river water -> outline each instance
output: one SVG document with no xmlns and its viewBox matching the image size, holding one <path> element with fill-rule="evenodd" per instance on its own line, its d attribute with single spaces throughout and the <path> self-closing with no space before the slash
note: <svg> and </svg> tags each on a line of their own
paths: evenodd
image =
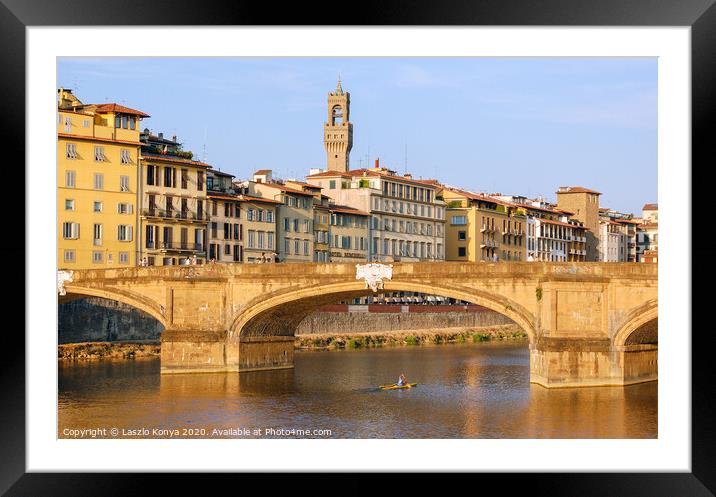
<svg viewBox="0 0 716 497">
<path fill-rule="evenodd" d="M 460 344 L 335 351 L 296 351 L 295 369 L 234 374 L 160 375 L 159 359 L 59 364 L 59 438 L 84 437 L 164 438 L 170 436 L 181 438 L 486 438 L 657 438 L 657 382 L 623 387 L 548 389 L 529 383 L 529 353 L 526 343 L 485 342 L 476 344 Z M 418 387 L 408 390 L 380 391 L 374 386 L 394 382 L 402 371 Z M 82 432 L 78 430 L 101 428 L 106 432 Z"/>
</svg>

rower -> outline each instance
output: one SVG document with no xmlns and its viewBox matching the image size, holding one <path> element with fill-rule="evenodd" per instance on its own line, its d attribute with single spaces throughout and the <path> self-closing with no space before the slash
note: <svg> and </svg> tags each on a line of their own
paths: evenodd
<svg viewBox="0 0 716 497">
<path fill-rule="evenodd" d="M 405 373 L 401 373 L 398 380 L 397 385 L 399 386 L 403 386 L 407 384 L 407 380 L 404 374 Z"/>
</svg>

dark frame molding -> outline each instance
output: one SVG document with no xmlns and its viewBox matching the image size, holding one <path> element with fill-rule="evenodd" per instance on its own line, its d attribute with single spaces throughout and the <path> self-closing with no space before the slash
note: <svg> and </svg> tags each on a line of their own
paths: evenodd
<svg viewBox="0 0 716 497">
<path fill-rule="evenodd" d="M 29 26 L 168 25 L 334 25 L 336 19 L 356 25 L 459 25 L 590 26 L 691 26 L 692 97 L 692 212 L 708 213 L 709 181 L 693 181 L 713 159 L 716 140 L 707 130 L 716 113 L 716 0 L 484 0 L 469 2 L 458 0 L 399 2 L 394 0 L 368 1 L 355 4 L 350 15 L 335 16 L 341 5 L 281 4 L 261 2 L 206 0 L 125 0 L 113 3 L 97 0 L 0 0 L 0 58 L 3 70 L 0 88 L 6 167 L 25 156 L 25 28 Z M 6 351 L 0 358 L 0 491 L 12 496 L 45 495 L 72 496 L 143 495 L 160 483 L 164 494 L 176 489 L 204 494 L 221 484 L 248 485 L 257 475 L 196 475 L 25 473 L 25 341 L 19 326 L 6 326 L 3 344 Z M 692 473 L 479 474 L 480 483 L 509 484 L 509 492 L 521 486 L 532 495 L 569 496 L 712 496 L 716 494 L 716 404 L 713 400 L 714 368 L 710 368 L 713 338 L 707 321 L 692 334 Z M 705 263 L 716 251 L 713 231 L 702 225 L 697 249 L 692 235 L 692 258 L 701 261 L 698 267 L 700 282 L 716 275 L 713 264 Z M 697 282 L 692 278 L 692 324 L 712 305 L 709 291 L 698 291 Z M 16 236 L 17 244 L 0 246 L 3 261 L 26 261 L 24 237 Z M 19 212 L 24 225 L 25 192 L 13 184 L 9 189 L 18 196 L 10 223 L 16 223 Z M 10 264 L 10 281 L 25 281 L 24 265 Z M 340 483 L 365 482 L 365 475 L 348 475 Z M 272 475 L 272 488 L 286 479 L 281 475 Z M 296 480 L 318 479 L 312 475 L 290 475 Z M 17 304 L 9 309 L 20 307 L 20 292 L 14 292 Z M 26 178 L 22 185 L 31 189 L 32 178 Z M 413 475 L 420 484 L 424 475 Z M 693 234 L 698 225 L 692 220 Z"/>
</svg>

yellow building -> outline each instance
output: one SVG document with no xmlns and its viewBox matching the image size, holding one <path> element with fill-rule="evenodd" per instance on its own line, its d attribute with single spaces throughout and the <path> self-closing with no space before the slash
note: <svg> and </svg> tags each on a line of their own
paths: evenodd
<svg viewBox="0 0 716 497">
<path fill-rule="evenodd" d="M 254 173 L 252 181 L 244 182 L 241 192 L 247 195 L 264 199 L 275 200 L 279 202 L 276 214 L 276 250 L 280 262 L 313 262 L 314 258 L 313 205 L 313 199 L 316 194 L 314 185 L 310 185 L 313 189 L 292 188 L 281 182 L 273 180 L 271 170 L 259 170 Z"/>
<path fill-rule="evenodd" d="M 313 194 L 313 208 L 314 262 L 328 262 L 331 260 L 329 238 L 331 213 L 329 209 L 330 197 L 322 194 L 322 187 L 296 180 L 286 180 L 285 185 L 294 189 Z"/>
<path fill-rule="evenodd" d="M 314 262 L 330 262 L 330 220 L 329 197 L 320 194 L 319 200 L 314 199 Z"/>
<path fill-rule="evenodd" d="M 242 226 L 246 233 L 243 237 L 245 258 L 245 262 L 251 263 L 256 262 L 276 262 L 278 255 L 276 229 L 277 212 L 281 202 L 265 198 L 260 198 L 247 195 L 240 195 L 239 200 L 245 214 Z"/>
<path fill-rule="evenodd" d="M 445 235 L 446 261 L 525 261 L 525 234 L 526 218 L 523 211 L 517 205 L 487 196 L 449 187 L 443 187 L 442 195 L 447 206 Z"/>
<path fill-rule="evenodd" d="M 330 246 L 330 262 L 366 262 L 368 257 L 369 225 L 370 214 L 351 207 L 336 205 L 330 205 L 330 230 L 329 234 Z"/>
<path fill-rule="evenodd" d="M 162 134 L 155 136 L 146 130 L 142 133 L 141 168 L 141 176 L 139 196 L 141 203 L 140 228 L 138 238 L 138 244 L 140 251 L 140 263 L 152 266 L 179 265 L 191 262 L 195 257 L 198 265 L 206 261 L 206 233 L 208 218 L 206 188 L 206 173 L 210 166 L 202 162 L 193 160 L 191 152 L 183 151 L 175 136 L 170 140 L 165 139 Z"/>
<path fill-rule="evenodd" d="M 581 222 L 585 229 L 586 245 L 586 255 L 584 260 L 589 261 L 595 261 L 599 260 L 599 243 L 600 224 L 599 217 L 599 198 L 601 193 L 590 189 L 578 186 L 560 186 L 556 192 L 557 198 L 557 207 L 572 213 L 571 217 L 575 220 Z"/>
<path fill-rule="evenodd" d="M 140 143 L 139 120 L 149 116 L 143 112 L 113 103 L 97 104 L 83 104 L 70 90 L 58 89 L 57 151 L 58 157 L 58 196 L 58 269 L 103 268 L 134 266 L 137 262 L 137 205 Z"/>
</svg>

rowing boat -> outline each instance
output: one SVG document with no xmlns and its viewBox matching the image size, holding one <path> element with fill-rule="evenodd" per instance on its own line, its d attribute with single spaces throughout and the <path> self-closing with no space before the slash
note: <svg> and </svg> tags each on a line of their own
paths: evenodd
<svg viewBox="0 0 716 497">
<path fill-rule="evenodd" d="M 396 384 L 385 385 L 381 385 L 378 387 L 382 390 L 408 389 L 417 386 L 417 383 L 415 383 L 409 384 L 411 383 L 404 385 L 400 386 Z"/>
</svg>

